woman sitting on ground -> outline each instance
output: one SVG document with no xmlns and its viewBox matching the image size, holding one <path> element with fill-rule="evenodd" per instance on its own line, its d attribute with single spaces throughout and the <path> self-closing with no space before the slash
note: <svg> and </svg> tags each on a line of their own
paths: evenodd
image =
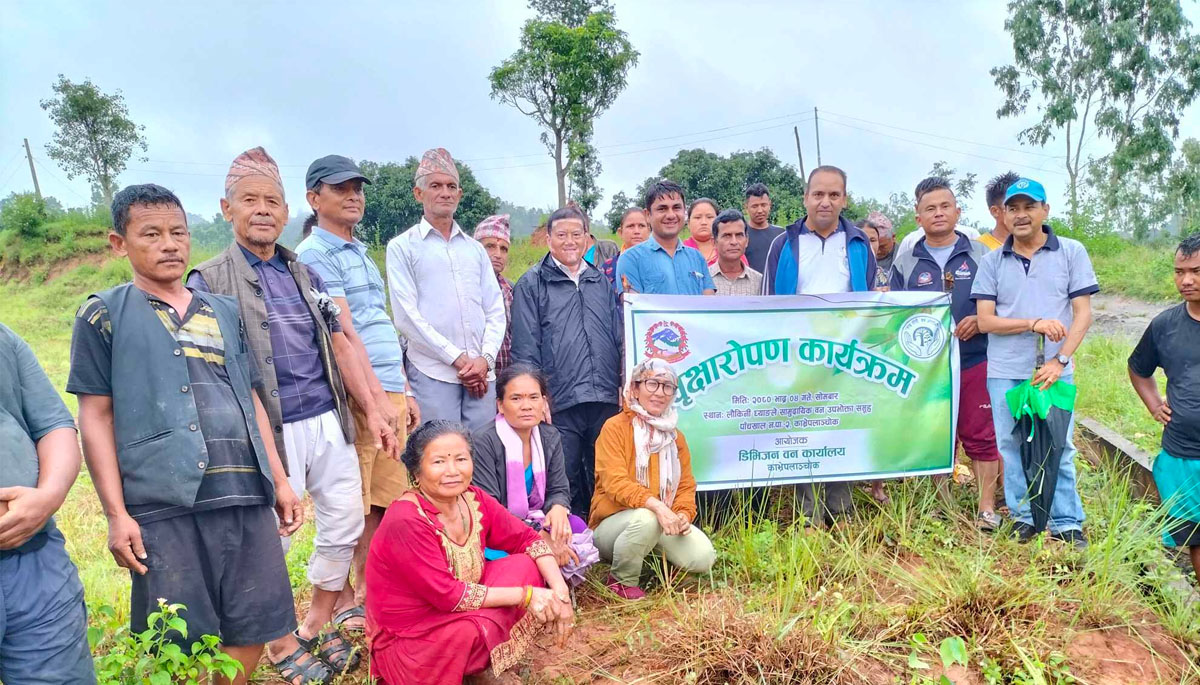
<svg viewBox="0 0 1200 685">
<path fill-rule="evenodd" d="M 591 531 L 582 519 L 570 513 L 571 487 L 567 479 L 562 441 L 557 429 L 543 421 L 548 408 L 547 379 L 543 372 L 527 365 L 515 364 L 504 369 L 496 379 L 496 393 L 499 412 L 494 422 L 473 434 L 475 468 L 474 481 L 477 486 L 507 507 L 508 511 L 540 534 L 550 545 L 568 583 L 574 587 L 583 581 L 585 570 L 599 559 Z M 497 559 L 506 556 L 504 552 L 487 549 L 484 558 Z"/>
<path fill-rule="evenodd" d="M 491 496 L 470 485 L 473 471 L 470 436 L 460 424 L 433 420 L 419 427 L 410 437 L 402 458 L 416 486 L 390 505 L 370 546 L 365 572 L 367 588 L 366 613 L 372 676 L 385 685 L 426 684 L 459 685 L 467 675 L 475 675 L 475 682 L 504 682 L 499 675 L 519 661 L 529 643 L 546 626 L 554 631 L 562 644 L 571 631 L 574 619 L 568 589 L 548 544 L 534 531 L 512 515 Z M 510 553 L 498 561 L 484 561 L 484 546 Z"/>
<path fill-rule="evenodd" d="M 668 562 L 692 573 L 708 573 L 717 555 L 709 538 L 691 522 L 696 516 L 695 486 L 688 446 L 682 434 L 676 429 L 677 413 L 672 405 L 679 380 L 667 362 L 652 357 L 634 368 L 625 394 L 626 410 L 605 422 L 596 443 L 596 485 L 591 505 L 590 522 L 601 557 L 613 564 L 607 586 L 621 598 L 635 600 L 646 597 L 639 584 L 644 559 L 654 549 L 662 549 Z"/>
</svg>

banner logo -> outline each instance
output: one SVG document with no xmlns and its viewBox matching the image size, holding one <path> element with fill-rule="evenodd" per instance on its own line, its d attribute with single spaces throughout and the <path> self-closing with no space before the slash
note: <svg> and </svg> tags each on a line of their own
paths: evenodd
<svg viewBox="0 0 1200 685">
<path fill-rule="evenodd" d="M 907 319 L 900 328 L 899 337 L 901 347 L 911 358 L 924 361 L 934 358 L 941 352 L 947 341 L 947 337 L 942 322 L 929 314 L 915 314 Z"/>
<path fill-rule="evenodd" d="M 645 353 L 647 357 L 659 358 L 669 363 L 674 363 L 682 360 L 688 356 L 689 350 L 687 345 L 688 341 L 686 331 L 678 323 L 671 321 L 660 321 L 650 326 L 645 337 Z"/>
</svg>

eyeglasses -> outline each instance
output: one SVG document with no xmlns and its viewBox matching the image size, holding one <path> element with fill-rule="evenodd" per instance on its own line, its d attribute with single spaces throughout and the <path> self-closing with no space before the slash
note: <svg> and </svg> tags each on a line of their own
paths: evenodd
<svg viewBox="0 0 1200 685">
<path fill-rule="evenodd" d="M 674 383 L 653 379 L 639 381 L 648 392 L 653 393 L 660 393 L 667 395 L 673 395 L 678 387 Z"/>
</svg>

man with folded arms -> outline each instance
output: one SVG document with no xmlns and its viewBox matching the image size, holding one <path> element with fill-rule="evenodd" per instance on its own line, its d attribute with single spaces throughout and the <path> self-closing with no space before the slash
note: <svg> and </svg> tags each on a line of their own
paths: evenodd
<svg viewBox="0 0 1200 685">
<path fill-rule="evenodd" d="M 494 381 L 495 362 L 506 331 L 506 316 L 502 294 L 484 246 L 466 234 L 453 218 L 462 196 L 458 170 L 449 152 L 439 147 L 425 152 L 414 175 L 414 197 L 424 206 L 421 221 L 390 241 L 387 248 L 386 265 L 395 327 L 407 341 L 406 371 L 425 420 L 442 419 L 462 423 L 473 431 L 494 420 L 496 409 Z"/>
</svg>

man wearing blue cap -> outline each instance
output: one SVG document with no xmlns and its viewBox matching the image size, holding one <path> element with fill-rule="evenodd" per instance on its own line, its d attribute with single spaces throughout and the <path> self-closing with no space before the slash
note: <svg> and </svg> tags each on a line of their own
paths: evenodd
<svg viewBox="0 0 1200 685">
<path fill-rule="evenodd" d="M 988 386 L 998 447 L 1004 462 L 1004 491 L 1020 539 L 1025 542 L 1034 535 L 1030 505 L 1027 497 L 1028 485 L 1021 465 L 1019 441 L 1013 436 L 1014 420 L 1007 407 L 1006 392 L 1033 376 L 1033 383 L 1046 388 L 1060 379 L 1070 384 L 1073 379 L 1072 355 L 1078 349 L 1092 321 L 1090 297 L 1100 289 L 1085 247 L 1077 241 L 1057 236 L 1047 222 L 1050 208 L 1042 184 L 1023 177 L 1011 185 L 1005 193 L 1004 215 L 1010 234 L 1002 246 L 983 257 L 971 293 L 977 302 L 979 331 L 988 334 Z M 1082 529 L 1084 513 L 1076 487 L 1075 448 L 1069 442 L 1062 455 L 1049 524 L 1051 537 L 1081 548 L 1087 545 Z M 1045 336 L 1045 364 L 1035 371 L 1038 337 Z"/>
</svg>

